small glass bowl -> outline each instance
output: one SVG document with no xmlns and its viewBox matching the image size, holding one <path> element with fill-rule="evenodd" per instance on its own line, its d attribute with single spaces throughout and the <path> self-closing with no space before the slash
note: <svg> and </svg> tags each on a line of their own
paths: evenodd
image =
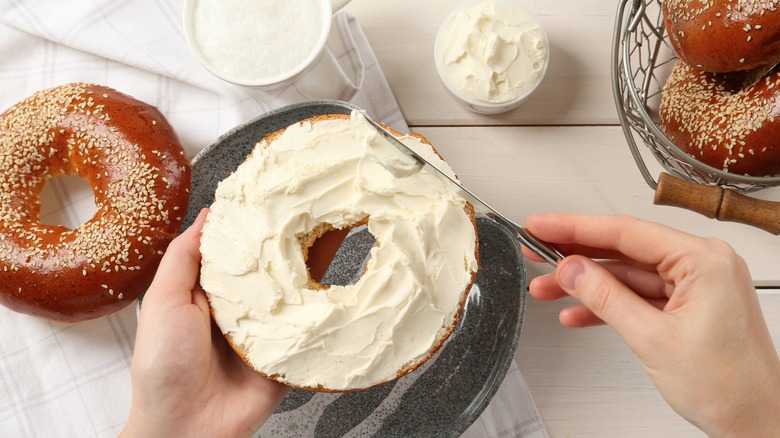
<svg viewBox="0 0 780 438">
<path fill-rule="evenodd" d="M 540 20 L 529 10 L 517 1 L 511 0 L 472 0 L 464 3 L 450 13 L 439 28 L 434 45 L 434 61 L 439 78 L 450 95 L 457 101 L 471 111 L 482 114 L 497 114 L 506 112 L 516 108 L 526 101 L 531 94 L 536 90 L 545 77 L 550 58 L 550 49 L 549 40 L 545 29 Z M 546 49 L 545 56 L 541 73 L 535 83 L 523 93 L 510 100 L 501 102 L 491 102 L 477 99 L 464 94 L 453 84 L 448 81 L 438 61 L 442 34 L 452 20 L 462 11 L 482 3 L 499 3 L 510 4 L 527 14 L 537 25 L 541 31 L 543 38 L 543 43 Z"/>
</svg>

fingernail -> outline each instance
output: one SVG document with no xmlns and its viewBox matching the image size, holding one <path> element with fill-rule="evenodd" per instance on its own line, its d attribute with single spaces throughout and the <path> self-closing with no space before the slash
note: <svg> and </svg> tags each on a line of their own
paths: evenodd
<svg viewBox="0 0 780 438">
<path fill-rule="evenodd" d="M 576 289 L 581 281 L 585 273 L 585 266 L 581 260 L 574 260 L 564 265 L 558 275 L 559 284 L 565 289 L 570 290 Z"/>
</svg>

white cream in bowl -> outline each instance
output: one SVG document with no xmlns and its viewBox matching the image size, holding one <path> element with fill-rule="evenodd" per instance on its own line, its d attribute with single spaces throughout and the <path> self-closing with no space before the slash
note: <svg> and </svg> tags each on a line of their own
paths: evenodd
<svg viewBox="0 0 780 438">
<path fill-rule="evenodd" d="M 185 6 L 185 35 L 197 58 L 210 72 L 224 80 L 242 85 L 275 87 L 284 84 L 304 71 L 316 61 L 323 49 L 330 29 L 332 11 L 330 2 L 321 0 L 188 0 Z"/>
<path fill-rule="evenodd" d="M 498 112 L 519 103 L 532 92 L 541 81 L 547 68 L 549 56 L 548 39 L 539 21 L 517 2 L 510 0 L 479 0 L 466 3 L 457 9 L 445 20 L 436 38 L 435 60 L 438 73 L 449 91 L 464 102 L 474 104 L 479 112 Z"/>
</svg>

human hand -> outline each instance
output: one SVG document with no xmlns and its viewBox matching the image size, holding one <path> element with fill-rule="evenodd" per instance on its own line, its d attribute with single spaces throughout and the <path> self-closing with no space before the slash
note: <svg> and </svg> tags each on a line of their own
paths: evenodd
<svg viewBox="0 0 780 438">
<path fill-rule="evenodd" d="M 287 392 L 287 387 L 263 378 L 252 370 L 234 353 L 217 327 L 212 322 L 207 298 L 197 282 L 200 259 L 199 244 L 200 234 L 205 218 L 205 209 L 190 227 L 170 244 L 151 286 L 145 295 L 139 321 L 131 371 L 133 386 L 133 398 L 130 416 L 122 436 L 156 437 L 185 436 L 231 437 L 251 436 L 273 412 Z"/>
<path fill-rule="evenodd" d="M 665 399 L 675 411 L 711 436 L 771 436 L 780 430 L 780 362 L 765 322 L 746 263 L 725 242 L 690 235 L 661 225 L 623 216 L 598 217 L 570 215 L 539 215 L 528 217 L 526 226 L 535 236 L 554 245 L 567 256 L 553 273 L 532 279 L 529 292 L 539 300 L 554 300 L 570 295 L 581 303 L 561 310 L 559 317 L 565 327 L 582 327 L 606 323 L 616 331 L 634 352 Z M 540 261 L 539 257 L 523 249 L 529 258 Z"/>
</svg>

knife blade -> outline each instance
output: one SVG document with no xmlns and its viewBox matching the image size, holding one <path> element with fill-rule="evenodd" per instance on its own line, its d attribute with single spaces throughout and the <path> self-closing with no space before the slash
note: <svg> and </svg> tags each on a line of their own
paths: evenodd
<svg viewBox="0 0 780 438">
<path fill-rule="evenodd" d="M 475 210 L 484 213 L 498 223 L 511 231 L 522 245 L 527 247 L 554 267 L 564 258 L 563 254 L 547 242 L 541 241 L 520 225 L 510 220 L 490 206 L 457 181 L 443 172 L 397 138 L 385 128 L 363 113 L 365 120 L 384 138 L 401 152 L 413 158 L 419 165 L 420 169 L 424 168 L 429 171 L 442 176 L 451 186 L 455 191 L 473 206 Z"/>
</svg>

